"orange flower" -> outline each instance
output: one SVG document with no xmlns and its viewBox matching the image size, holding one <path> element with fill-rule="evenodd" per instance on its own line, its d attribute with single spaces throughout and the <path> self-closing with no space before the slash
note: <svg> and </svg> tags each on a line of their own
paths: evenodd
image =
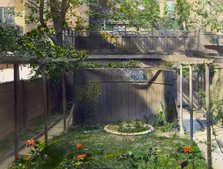
<svg viewBox="0 0 223 169">
<path fill-rule="evenodd" d="M 81 147 L 82 149 L 82 144 L 78 143 L 77 145 L 76 143 L 76 148 L 80 149 Z"/>
<path fill-rule="evenodd" d="M 77 155 L 76 157 L 77 159 L 81 159 L 87 156 L 87 153 L 83 153 L 85 154 Z"/>
<path fill-rule="evenodd" d="M 28 139 L 30 140 L 27 140 L 25 144 L 28 146 L 35 146 L 36 142 L 32 139 Z"/>
<path fill-rule="evenodd" d="M 184 149 L 184 153 L 190 153 L 191 152 L 191 148 L 189 147 L 185 147 Z"/>
<path fill-rule="evenodd" d="M 84 157 L 81 155 L 77 155 L 76 158 L 78 159 L 82 159 Z"/>
</svg>

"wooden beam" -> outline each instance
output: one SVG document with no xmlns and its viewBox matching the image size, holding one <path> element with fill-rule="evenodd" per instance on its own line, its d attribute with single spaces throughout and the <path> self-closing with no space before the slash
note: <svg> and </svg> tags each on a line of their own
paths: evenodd
<svg viewBox="0 0 223 169">
<path fill-rule="evenodd" d="M 45 66 L 44 64 L 40 65 L 42 66 L 42 72 L 43 88 L 43 94 L 44 100 L 43 98 L 44 116 L 44 135 L 45 143 L 47 146 L 48 142 L 48 116 L 47 109 L 48 111 L 47 102 L 47 80 L 45 72 Z"/>
<path fill-rule="evenodd" d="M 15 148 L 14 146 L 14 152 L 15 160 L 18 159 L 18 148 L 19 144 L 18 141 L 19 143 L 18 128 L 18 94 L 19 78 L 19 66 L 18 64 L 14 64 L 14 129 L 15 135 L 14 142 L 15 140 L 14 144 Z"/>
<path fill-rule="evenodd" d="M 66 124 L 67 126 L 66 121 L 66 96 L 65 81 L 65 73 L 63 73 L 62 78 L 62 95 L 63 109 L 63 114 L 64 128 L 64 132 L 65 130 L 66 132 L 67 128 Z"/>
<path fill-rule="evenodd" d="M 192 144 L 193 142 L 193 69 L 192 65 L 189 65 L 189 96 L 190 104 L 189 102 L 190 108 L 190 138 Z"/>
<path fill-rule="evenodd" d="M 1 56 L 0 54 L 0 64 L 29 64 L 33 62 L 38 63 L 45 63 L 45 64 L 50 62 L 59 63 L 63 63 L 74 62 L 80 60 L 79 58 L 72 58 L 68 59 L 64 58 L 57 59 L 49 58 L 41 59 L 37 59 L 37 57 L 33 56 L 24 56 L 20 55 L 16 56 Z"/>
<path fill-rule="evenodd" d="M 206 116 L 207 132 L 207 155 L 208 169 L 212 169 L 212 160 L 211 143 L 211 120 L 210 103 L 210 74 L 209 65 L 207 64 L 205 64 L 205 90 L 206 96 L 205 94 L 206 98 Z"/>
<path fill-rule="evenodd" d="M 184 135 L 183 120 L 183 85 L 182 87 L 183 83 L 183 68 L 181 64 L 180 66 L 180 135 L 183 136 Z"/>
</svg>

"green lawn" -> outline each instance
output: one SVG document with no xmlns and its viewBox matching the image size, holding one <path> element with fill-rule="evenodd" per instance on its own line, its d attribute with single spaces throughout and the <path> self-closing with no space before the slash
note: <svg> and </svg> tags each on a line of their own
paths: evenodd
<svg viewBox="0 0 223 169">
<path fill-rule="evenodd" d="M 44 169 L 65 168 L 69 169 L 69 166 L 72 162 L 77 167 L 70 167 L 70 168 L 91 169 L 97 169 L 101 168 L 105 169 L 123 169 L 127 168 L 152 169 L 172 169 L 181 168 L 178 162 L 184 158 L 187 154 L 178 151 L 179 143 L 182 147 L 191 145 L 190 144 L 189 140 L 180 138 L 176 135 L 170 138 L 162 137 L 157 134 L 156 130 L 152 133 L 140 136 L 120 136 L 109 134 L 104 132 L 102 127 L 94 128 L 73 127 L 69 129 L 69 132 L 60 136 L 51 139 L 47 148 L 44 152 L 47 156 L 47 158 L 37 165 L 36 168 Z M 204 169 L 206 168 L 206 164 L 200 152 L 197 152 L 194 158 L 193 168 L 191 161 L 186 168 L 189 169 L 189 168 Z M 77 161 L 76 158 L 78 154 L 82 154 L 87 151 L 87 158 L 84 160 Z M 82 149 L 77 149 L 75 145 L 79 143 L 83 145 Z M 195 144 L 193 147 L 194 151 L 198 149 Z M 61 165 L 62 162 L 65 165 Z"/>
</svg>

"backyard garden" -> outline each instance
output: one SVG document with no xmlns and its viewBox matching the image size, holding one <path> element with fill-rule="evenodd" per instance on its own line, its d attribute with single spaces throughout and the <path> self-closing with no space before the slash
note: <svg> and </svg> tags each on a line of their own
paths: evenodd
<svg viewBox="0 0 223 169">
<path fill-rule="evenodd" d="M 47 146 L 43 143 L 36 140 L 30 139 L 26 141 L 26 145 L 30 149 L 29 153 L 16 159 L 10 166 L 9 169 L 21 169 L 26 168 L 49 169 L 53 168 L 62 169 L 72 169 L 76 168 L 81 169 L 105 169 L 103 168 L 112 169 L 166 169 L 180 168 L 191 169 L 202 169 L 207 167 L 203 156 L 195 143 L 191 144 L 190 140 L 179 137 L 176 131 L 171 131 L 167 126 L 164 131 L 163 127 L 155 127 L 155 130 L 149 133 L 142 135 L 131 136 L 125 135 L 126 136 L 112 134 L 105 132 L 102 125 L 96 125 L 94 126 L 74 126 L 69 128 L 68 132 L 54 138 L 50 140 Z"/>
<path fill-rule="evenodd" d="M 222 22 L 217 16 L 221 16 L 223 10 L 220 0 L 208 1 L 206 5 L 202 0 L 196 0 L 192 3 L 184 0 L 158 2 L 154 0 L 43 0 L 28 1 L 24 5 L 24 13 L 29 13 L 26 19 L 27 28 L 22 31 L 15 25 L 0 25 L 0 64 L 7 68 L 10 63 L 14 73 L 14 81 L 0 84 L 0 133 L 0 163 L 9 159 L 9 163 L 3 166 L 9 169 L 206 169 L 212 169 L 213 154 L 212 135 L 218 142 L 214 127 L 223 122 L 222 90 L 223 82 L 221 77 L 222 71 L 222 59 L 212 46 L 222 44 L 221 35 L 216 32 L 223 31 Z M 23 64 L 29 65 L 35 75 L 27 81 L 21 79 L 19 73 Z M 198 122 L 206 132 L 202 143 L 195 140 L 195 135 L 200 132 L 200 128 L 195 128 Z M 196 116 L 198 111 L 203 111 L 202 121 Z M 207 44 L 211 46 L 210 51 L 203 48 Z M 59 132 L 57 125 L 63 126 L 63 130 Z M 207 9 L 212 9 L 214 14 L 210 13 Z M 54 133 L 49 136 L 50 130 Z M 200 149 L 203 143 L 205 148 Z"/>
</svg>

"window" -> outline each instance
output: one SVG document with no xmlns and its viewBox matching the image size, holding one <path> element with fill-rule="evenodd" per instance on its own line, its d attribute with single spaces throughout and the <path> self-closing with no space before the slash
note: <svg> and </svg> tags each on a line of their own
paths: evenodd
<svg viewBox="0 0 223 169">
<path fill-rule="evenodd" d="M 14 8 L 8 7 L 0 7 L 0 24 L 5 24 L 3 23 L 8 24 L 15 24 L 14 15 Z"/>
</svg>

